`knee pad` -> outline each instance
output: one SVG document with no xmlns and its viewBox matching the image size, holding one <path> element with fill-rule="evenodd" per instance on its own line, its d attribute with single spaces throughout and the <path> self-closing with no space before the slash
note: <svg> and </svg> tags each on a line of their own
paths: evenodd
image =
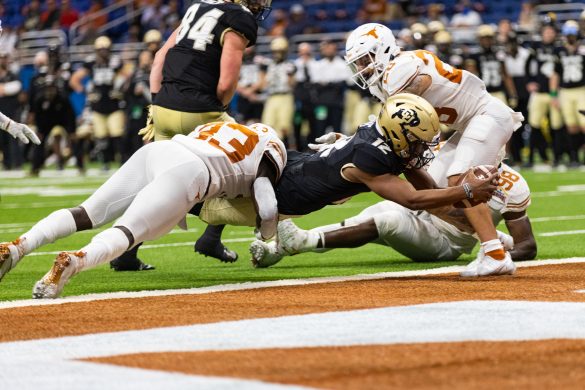
<svg viewBox="0 0 585 390">
<path fill-rule="evenodd" d="M 390 234 L 394 234 L 400 227 L 402 219 L 406 217 L 405 212 L 407 213 L 409 211 L 405 211 L 391 210 L 393 211 L 388 211 L 375 216 L 374 217 L 374 222 L 375 222 L 379 237 L 383 237 Z"/>
</svg>

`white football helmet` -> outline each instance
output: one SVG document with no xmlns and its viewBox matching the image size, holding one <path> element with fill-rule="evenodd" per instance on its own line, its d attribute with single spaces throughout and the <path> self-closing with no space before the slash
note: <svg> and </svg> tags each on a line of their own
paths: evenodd
<svg viewBox="0 0 585 390">
<path fill-rule="evenodd" d="M 365 89 L 377 82 L 382 76 L 387 65 L 400 51 L 392 31 L 387 27 L 381 24 L 375 23 L 367 23 L 356 28 L 349 36 L 346 42 L 346 52 L 345 59 L 352 72 L 352 79 L 360 88 Z"/>
</svg>

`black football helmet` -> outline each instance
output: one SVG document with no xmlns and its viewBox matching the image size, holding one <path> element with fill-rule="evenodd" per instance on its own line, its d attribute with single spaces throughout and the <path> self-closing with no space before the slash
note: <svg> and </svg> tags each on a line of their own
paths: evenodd
<svg viewBox="0 0 585 390">
<path fill-rule="evenodd" d="M 258 21 L 262 21 L 266 19 L 269 15 L 272 9 L 271 6 L 272 0 L 233 0 L 234 3 L 240 4 L 244 6 L 249 9 Z"/>
</svg>

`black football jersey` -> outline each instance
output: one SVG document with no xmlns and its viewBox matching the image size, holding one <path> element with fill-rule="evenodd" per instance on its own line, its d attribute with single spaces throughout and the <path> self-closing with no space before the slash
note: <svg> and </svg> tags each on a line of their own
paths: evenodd
<svg viewBox="0 0 585 390">
<path fill-rule="evenodd" d="M 554 44 L 550 44 L 546 45 L 541 43 L 536 43 L 531 49 L 531 54 L 527 62 L 527 74 L 529 82 L 536 82 L 539 86 L 539 93 L 547 93 L 550 91 L 549 84 L 549 78 L 553 75 L 555 64 L 557 60 L 558 46 Z"/>
<path fill-rule="evenodd" d="M 176 44 L 167 53 L 163 67 L 163 77 L 161 90 L 156 96 L 154 103 L 163 107 L 184 112 L 201 112 L 224 111 L 223 105 L 217 96 L 217 87 L 220 75 L 220 65 L 224 35 L 229 31 L 234 31 L 243 36 L 249 41 L 248 46 L 254 45 L 256 41 L 258 24 L 252 13 L 241 5 L 220 1 L 204 0 L 190 6 L 182 20 L 181 26 L 176 38 Z"/>
<path fill-rule="evenodd" d="M 573 88 L 585 86 L 585 46 L 581 45 L 574 50 L 568 51 L 570 50 L 566 47 L 559 48 L 557 61 L 555 65 L 555 71 L 560 77 L 560 88 Z"/>
<path fill-rule="evenodd" d="M 89 57 L 83 65 L 89 72 L 91 81 L 88 91 L 88 98 L 92 110 L 99 113 L 108 114 L 123 108 L 123 103 L 121 99 L 121 95 L 117 97 L 112 93 L 115 89 L 116 76 L 118 71 L 122 68 L 123 64 L 120 57 L 113 55 L 104 63 L 97 61 L 94 56 Z"/>
<path fill-rule="evenodd" d="M 479 72 L 479 76 L 486 86 L 486 90 L 489 92 L 497 92 L 504 91 L 504 86 L 502 72 L 502 62 L 498 57 L 496 52 L 490 50 L 470 55 L 469 60 L 474 62 Z"/>
<path fill-rule="evenodd" d="M 391 150 L 390 146 L 383 140 L 376 130 L 373 124 L 366 124 L 359 128 L 355 135 L 344 141 L 339 141 L 323 151 L 313 154 L 289 152 L 288 161 L 276 190 L 279 212 L 286 215 L 304 215 L 320 209 L 326 206 L 346 199 L 359 193 L 371 191 L 365 184 L 349 182 L 341 176 L 344 167 L 356 167 L 368 173 L 375 175 L 389 174 L 398 175 L 402 173 L 406 167 L 405 162 Z"/>
</svg>

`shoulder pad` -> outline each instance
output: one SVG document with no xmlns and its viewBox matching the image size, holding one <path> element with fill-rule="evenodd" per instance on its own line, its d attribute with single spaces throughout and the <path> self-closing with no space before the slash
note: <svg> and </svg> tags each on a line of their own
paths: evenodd
<svg viewBox="0 0 585 390">
<path fill-rule="evenodd" d="M 405 52 L 389 63 L 384 72 L 382 80 L 382 84 L 383 88 L 389 96 L 396 94 L 402 91 L 419 73 L 424 64 L 422 60 L 412 53 L 408 52 Z"/>
</svg>

